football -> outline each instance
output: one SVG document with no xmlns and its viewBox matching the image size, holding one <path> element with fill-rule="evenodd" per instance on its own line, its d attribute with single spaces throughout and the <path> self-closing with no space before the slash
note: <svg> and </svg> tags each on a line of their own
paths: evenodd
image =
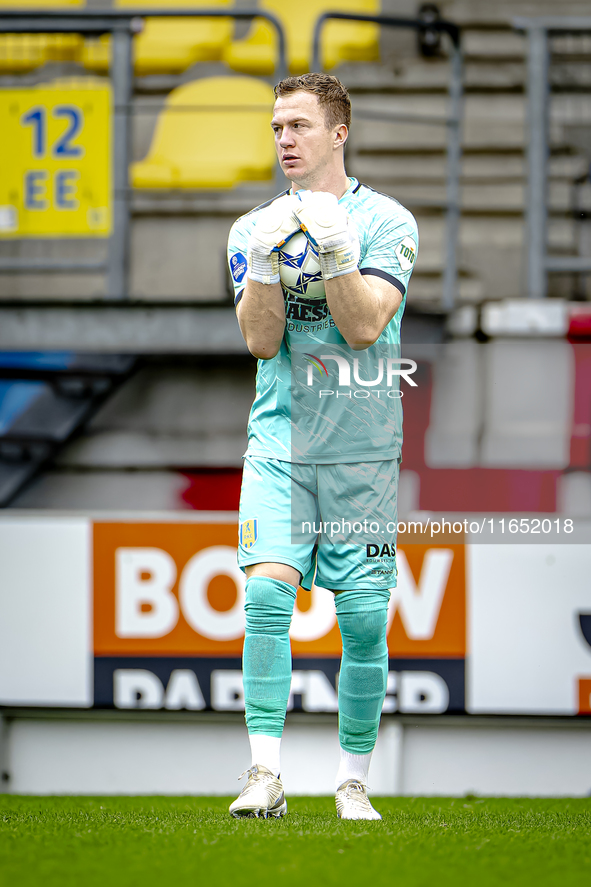
<svg viewBox="0 0 591 887">
<path fill-rule="evenodd" d="M 303 232 L 298 232 L 290 238 L 279 252 L 280 276 L 283 287 L 291 294 L 313 300 L 325 299 L 325 290 L 319 262 L 318 254 Z"/>
</svg>

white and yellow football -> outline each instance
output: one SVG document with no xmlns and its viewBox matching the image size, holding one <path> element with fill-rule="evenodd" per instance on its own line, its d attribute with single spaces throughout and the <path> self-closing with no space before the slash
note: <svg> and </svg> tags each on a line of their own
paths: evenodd
<svg viewBox="0 0 591 887">
<path fill-rule="evenodd" d="M 325 299 L 325 290 L 318 255 L 313 246 L 303 232 L 298 232 L 291 237 L 279 252 L 279 261 L 280 277 L 283 288 L 290 294 L 306 299 L 316 300 Z"/>
</svg>

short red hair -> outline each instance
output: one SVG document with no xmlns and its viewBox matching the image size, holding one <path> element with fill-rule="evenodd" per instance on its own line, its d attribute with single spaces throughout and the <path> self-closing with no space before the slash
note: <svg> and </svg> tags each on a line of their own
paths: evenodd
<svg viewBox="0 0 591 887">
<path fill-rule="evenodd" d="M 277 99 L 301 91 L 316 95 L 319 104 L 324 110 L 326 125 L 328 129 L 345 124 L 349 129 L 351 121 L 351 101 L 347 90 L 341 82 L 334 76 L 323 73 L 309 73 L 299 76 L 289 76 L 275 86 L 274 92 Z"/>
</svg>

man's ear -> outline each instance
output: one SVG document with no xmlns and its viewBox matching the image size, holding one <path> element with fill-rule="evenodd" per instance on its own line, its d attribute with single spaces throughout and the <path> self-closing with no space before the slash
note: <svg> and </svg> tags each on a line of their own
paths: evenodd
<svg viewBox="0 0 591 887">
<path fill-rule="evenodd" d="M 342 124 L 335 130 L 334 143 L 335 148 L 343 147 L 348 137 L 348 128 L 346 124 Z"/>
</svg>

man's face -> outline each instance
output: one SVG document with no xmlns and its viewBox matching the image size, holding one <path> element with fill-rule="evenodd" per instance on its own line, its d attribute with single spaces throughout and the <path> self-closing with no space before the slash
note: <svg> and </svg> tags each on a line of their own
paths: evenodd
<svg viewBox="0 0 591 887">
<path fill-rule="evenodd" d="M 276 99 L 273 118 L 271 123 L 275 136 L 275 145 L 281 167 L 287 178 L 304 187 L 313 187 L 322 176 L 323 172 L 333 164 L 335 159 L 335 140 L 339 128 L 327 129 L 325 115 L 315 95 L 301 91 Z"/>
</svg>

